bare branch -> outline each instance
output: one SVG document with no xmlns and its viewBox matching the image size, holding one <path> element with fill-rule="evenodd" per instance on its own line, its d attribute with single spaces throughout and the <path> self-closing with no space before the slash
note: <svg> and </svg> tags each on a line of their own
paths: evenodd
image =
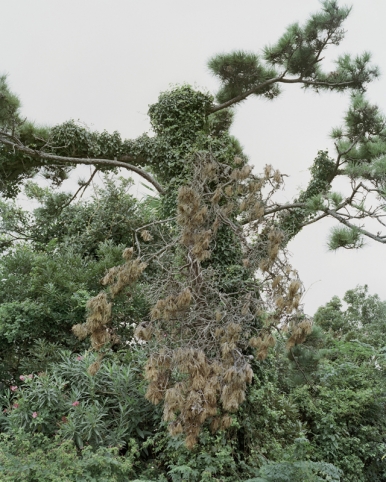
<svg viewBox="0 0 386 482">
<path fill-rule="evenodd" d="M 301 224 L 300 227 L 301 228 L 302 228 L 309 225 L 314 223 L 328 216 L 328 213 L 324 213 L 314 218 L 307 222 Z"/>
<path fill-rule="evenodd" d="M 264 211 L 264 215 L 268 215 L 279 211 L 296 208 L 305 208 L 307 204 L 303 203 L 293 203 L 291 204 L 286 204 L 279 206 L 274 207 L 270 209 L 265 209 Z"/>
<path fill-rule="evenodd" d="M 140 231 L 148 227 L 155 225 L 164 223 L 175 220 L 176 219 L 176 215 L 175 217 L 171 217 L 169 218 L 156 221 L 149 223 L 140 227 L 136 229 L 136 232 Z"/>
<path fill-rule="evenodd" d="M 69 205 L 71 204 L 71 203 L 77 196 L 82 189 L 85 191 L 92 181 L 95 175 L 98 171 L 98 170 L 96 167 L 86 184 L 81 185 L 79 188 L 69 201 L 62 206 L 62 210 L 63 209 Z"/>
</svg>

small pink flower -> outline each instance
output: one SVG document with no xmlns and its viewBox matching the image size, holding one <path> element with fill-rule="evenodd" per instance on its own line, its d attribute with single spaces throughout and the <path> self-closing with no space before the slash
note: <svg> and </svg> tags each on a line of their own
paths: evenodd
<svg viewBox="0 0 386 482">
<path fill-rule="evenodd" d="M 72 406 L 77 406 L 81 403 L 78 401 L 74 401 L 72 404 Z"/>
<path fill-rule="evenodd" d="M 38 414 L 37 412 L 33 412 L 32 416 L 33 418 L 37 418 Z"/>
<path fill-rule="evenodd" d="M 33 374 L 29 374 L 28 377 L 29 379 L 33 379 Z"/>
<path fill-rule="evenodd" d="M 25 380 L 25 376 L 21 375 L 19 376 L 21 377 L 19 377 L 21 381 L 24 381 Z"/>
<path fill-rule="evenodd" d="M 19 386 L 12 386 L 11 385 L 10 390 L 13 392 L 17 391 L 18 387 Z"/>
<path fill-rule="evenodd" d="M 18 408 L 19 406 L 19 404 L 18 403 L 14 403 L 13 406 L 13 408 Z"/>
<path fill-rule="evenodd" d="M 7 409 L 5 409 L 4 408 L 3 413 L 7 413 Z"/>
<path fill-rule="evenodd" d="M 78 361 L 82 361 L 83 360 L 83 356 L 77 356 L 76 359 Z"/>
</svg>

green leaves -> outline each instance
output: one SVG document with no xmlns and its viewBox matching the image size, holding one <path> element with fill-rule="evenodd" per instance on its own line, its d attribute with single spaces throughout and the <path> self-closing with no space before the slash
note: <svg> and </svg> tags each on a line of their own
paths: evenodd
<svg viewBox="0 0 386 482">
<path fill-rule="evenodd" d="M 143 401 L 143 347 L 133 339 L 133 326 L 149 321 L 149 304 L 175 293 L 188 281 L 199 312 L 191 304 L 164 325 L 157 318 L 150 352 L 164 346 L 172 353 L 178 343 L 205 347 L 206 355 L 217 356 L 214 323 L 248 319 L 240 329 L 246 336 L 255 330 L 263 333 L 285 321 L 295 324 L 290 311 L 279 311 L 285 288 L 266 255 L 283 265 L 286 280 L 292 269 L 277 257 L 279 249 L 307 224 L 331 214 L 349 225 L 332 229 L 330 249 L 361 247 L 361 228 L 349 228 L 353 210 L 359 219 L 370 214 L 364 204 L 367 188 L 354 182 L 357 177 L 370 181 L 380 196 L 386 197 L 386 137 L 384 116 L 360 94 L 354 95 L 342 127 L 333 131 L 338 156 L 332 160 L 326 151 L 319 151 L 310 169 L 311 181 L 295 202 L 284 206 L 273 199 L 273 193 L 282 182 L 282 175 L 267 165 L 264 179 L 251 175 L 249 182 L 233 183 L 250 175 L 241 146 L 228 132 L 234 115 L 230 107 L 250 95 L 260 95 L 270 99 L 278 96 L 280 83 L 300 83 L 307 87 L 340 91 L 349 88 L 360 91 L 379 74 L 368 54 L 339 57 L 334 72 L 324 73 L 321 66 L 327 46 L 338 45 L 344 36 L 343 23 L 350 11 L 333 0 L 322 2 L 322 11 L 310 17 L 304 25 L 292 24 L 276 44 L 265 48 L 262 56 L 242 51 L 214 56 L 208 66 L 221 83 L 215 106 L 211 95 L 183 85 L 162 93 L 149 110 L 154 135 L 145 134 L 134 140 L 123 140 L 119 133 L 95 132 L 72 120 L 49 129 L 19 120 L 19 100 L 9 91 L 4 78 L 0 78 L 0 126 L 3 130 L 0 148 L 1 188 L 6 195 L 15 195 L 21 183 L 40 171 L 58 187 L 79 158 L 116 159 L 147 167 L 164 185 L 165 196 L 136 201 L 128 192 L 131 181 L 105 176 L 105 189 L 96 189 L 90 200 L 74 203 L 70 195 L 26 183 L 26 195 L 40 205 L 30 214 L 3 200 L 0 205 L 0 245 L 3 249 L 0 270 L 0 366 L 4 408 L 0 418 L 3 430 L 14 432 L 13 444 L 7 439 L 1 442 L 10 474 L 19 476 L 16 460 L 22 461 L 24 470 L 44 481 L 53 462 L 44 452 L 51 448 L 67 472 L 57 472 L 63 480 L 76 472 L 78 466 L 68 467 L 68 456 L 87 465 L 87 480 L 115 480 L 114 468 L 124 467 L 126 475 L 159 480 L 202 482 L 220 479 L 231 482 L 254 476 L 256 481 L 339 480 L 341 467 L 347 479 L 384 480 L 385 473 L 378 460 L 385 451 L 384 349 L 384 306 L 355 290 L 346 295 L 347 311 L 336 298 L 314 318 L 318 324 L 302 346 L 298 345 L 288 354 L 282 350 L 286 340 L 279 340 L 265 361 L 258 359 L 246 340 L 235 349 L 224 343 L 222 357 L 237 367 L 244 356 L 255 372 L 245 403 L 233 417 L 228 430 L 212 434 L 205 427 L 197 444 L 189 453 L 180 438 L 169 439 L 160 420 L 160 409 L 152 409 Z M 86 369 L 97 360 L 92 354 L 77 355 L 85 347 L 71 335 L 69 327 L 84 320 L 86 300 L 99 290 L 99 281 L 109 267 L 122 263 L 121 250 L 133 244 L 142 256 L 154 262 L 130 293 L 124 291 L 115 301 L 109 333 L 120 336 L 121 343 L 106 353 L 100 371 L 92 378 Z M 199 245 L 200 231 L 181 245 L 176 238 L 175 210 L 177 189 L 191 185 L 193 179 L 206 214 L 210 210 L 204 243 L 212 243 L 210 260 L 190 256 Z M 175 375 L 183 396 L 204 390 L 186 385 L 186 374 L 168 366 L 157 390 L 166 391 Z M 112 451 L 97 448 L 112 445 L 130 451 L 131 462 L 144 441 L 136 474 Z M 337 175 L 348 175 L 355 186 L 351 197 L 334 192 L 332 184 Z M 59 164 L 37 158 L 39 151 L 64 155 Z M 189 418 L 196 405 L 181 405 L 172 416 Z M 270 300 L 279 308 L 264 313 L 259 301 Z M 222 407 L 214 405 L 204 417 L 221 417 Z M 52 440 L 19 433 L 20 426 L 31 433 L 43 432 Z M 263 274 L 259 280 L 254 276 L 261 260 Z M 200 406 L 189 430 L 196 430 Z M 29 154 L 16 152 L 21 141 Z M 75 458 L 74 446 L 85 455 Z M 187 214 L 184 222 L 188 227 L 193 218 Z M 270 280 L 279 287 L 270 293 Z M 299 437 L 308 439 L 299 450 Z M 191 214 L 189 203 L 182 209 Z M 116 170 L 111 165 L 100 170 Z"/>
<path fill-rule="evenodd" d="M 143 399 L 140 378 L 137 371 L 128 364 L 124 366 L 116 360 L 106 361 L 94 377 L 88 374 L 87 367 L 95 361 L 95 356 L 85 354 L 81 356 L 65 352 L 60 352 L 61 360 L 50 367 L 46 373 L 41 373 L 30 378 L 26 375 L 22 375 L 23 381 L 18 382 L 19 387 L 12 400 L 7 400 L 8 410 L 7 415 L 1 417 L 2 428 L 8 431 L 16 431 L 20 427 L 33 432 L 37 430 L 48 435 L 59 429 L 61 439 L 73 439 L 79 448 L 83 448 L 86 444 L 94 447 L 109 446 L 122 447 L 132 437 L 136 438 L 146 428 L 153 409 Z M 137 351 L 134 355 L 136 363 L 141 363 L 141 354 Z M 37 417 L 33 416 L 36 411 Z"/>
<path fill-rule="evenodd" d="M 321 66 L 326 48 L 330 45 L 339 45 L 345 34 L 342 24 L 349 14 L 350 9 L 346 7 L 339 7 L 335 0 L 322 1 L 322 11 L 313 15 L 302 27 L 297 23 L 291 24 L 276 44 L 264 48 L 263 55 L 264 64 L 256 54 L 242 51 L 237 51 L 227 54 L 221 54 L 214 57 L 208 63 L 209 70 L 221 80 L 221 87 L 216 97 L 221 105 L 216 108 L 220 109 L 241 101 L 251 94 L 262 95 L 270 99 L 277 97 L 279 93 L 279 83 L 288 83 L 297 82 L 303 84 L 304 88 L 322 89 L 342 91 L 348 89 L 364 90 L 366 84 L 377 78 L 379 74 L 378 69 L 370 64 L 371 57 L 367 52 L 352 59 L 348 54 L 341 57 L 336 61 L 336 70 L 327 74 L 323 72 Z"/>
<path fill-rule="evenodd" d="M 70 157 L 80 157 L 109 158 L 113 159 L 122 155 L 122 140 L 118 131 L 110 134 L 106 131 L 100 133 L 89 129 L 85 126 L 72 120 L 53 127 L 50 134 L 50 145 L 55 149 L 51 150 L 59 155 L 66 155 Z"/>
<path fill-rule="evenodd" d="M 290 482 L 295 481 L 320 482 L 324 481 L 337 482 L 341 481 L 341 477 L 344 473 L 332 464 L 323 462 L 301 461 L 293 461 L 289 462 L 273 463 L 264 465 L 260 472 L 261 478 L 250 479 L 245 482 Z"/>
<path fill-rule="evenodd" d="M 345 472 L 341 480 L 380 481 L 384 479 L 384 468 L 381 460 L 385 446 L 383 434 L 385 429 L 386 419 L 384 414 L 385 396 L 383 388 L 385 380 L 385 361 L 382 347 L 385 343 L 385 303 L 375 295 L 369 295 L 366 286 L 349 290 L 344 297 L 346 308 L 337 296 L 318 310 L 314 317 L 315 329 L 323 333 L 319 345 L 309 344 L 309 340 L 302 346 L 297 347 L 296 357 L 303 372 L 306 368 L 303 363 L 304 351 L 311 351 L 318 358 L 318 362 L 307 375 L 312 381 L 312 388 L 303 382 L 295 388 L 291 389 L 291 399 L 299 408 L 302 419 L 306 422 L 311 451 L 311 460 L 330 462 Z"/>
<path fill-rule="evenodd" d="M 306 224 L 317 212 L 325 208 L 324 200 L 331 188 L 331 183 L 334 178 L 336 167 L 334 160 L 329 156 L 328 151 L 319 151 L 310 169 L 311 175 L 311 179 L 307 187 L 298 197 L 294 202 L 301 202 L 306 204 L 305 208 L 292 211 L 282 215 L 281 222 L 281 228 L 285 230 L 289 240 L 301 230 L 303 224 Z M 334 199 L 338 199 L 335 195 Z"/>
<path fill-rule="evenodd" d="M 154 130 L 158 134 L 167 134 L 173 137 L 173 135 L 182 137 L 183 135 L 194 134 L 203 129 L 206 115 L 212 102 L 212 98 L 209 94 L 205 94 L 195 90 L 188 85 L 174 88 L 170 91 L 160 94 L 159 98 L 157 103 L 150 106 L 148 113 Z"/>
<path fill-rule="evenodd" d="M 378 107 L 375 105 L 370 103 L 363 95 L 358 94 L 352 96 L 350 106 L 344 118 L 347 131 L 346 130 L 346 135 L 349 140 L 354 140 L 358 135 L 364 140 L 366 136 L 372 138 L 384 134 L 385 128 L 385 118 L 379 111 Z"/>
<path fill-rule="evenodd" d="M 101 447 L 94 452 L 90 447 L 84 447 L 80 453 L 71 441 L 62 441 L 57 438 L 51 439 L 40 433 L 32 434 L 27 433 L 22 430 L 17 430 L 12 438 L 4 434 L 0 434 L 0 473 L 2 482 L 11 482 L 19 480 L 46 482 L 77 481 L 104 482 L 125 482 L 132 479 L 134 472 L 133 467 L 138 455 L 138 449 L 134 440 L 129 441 L 129 449 L 126 457 L 119 456 L 116 449 Z"/>
<path fill-rule="evenodd" d="M 289 74 L 296 75 L 303 77 L 309 77 L 316 73 L 317 65 L 317 59 L 316 55 L 317 51 L 304 37 L 304 33 L 298 24 L 294 24 L 287 28 L 286 32 L 279 40 L 276 45 L 264 48 L 264 59 L 271 65 L 283 67 Z"/>
<path fill-rule="evenodd" d="M 19 208 L 12 201 L 0 203 L 0 227 L 7 251 L 1 259 L 0 275 L 0 380 L 10 385 L 12 377 L 18 377 L 27 364 L 30 370 L 41 371 L 56 357 L 49 349 L 46 357 L 37 354 L 38 347 L 37 340 L 41 340 L 51 347 L 58 343 L 64 348 L 80 350 L 82 346 L 70 332 L 71 326 L 84 321 L 86 301 L 100 289 L 99 280 L 111 266 L 121 263 L 123 250 L 131 241 L 134 229 L 153 219 L 157 212 L 145 203 L 143 207 L 127 192 L 131 185 L 131 180 L 105 178 L 105 188 L 98 188 L 93 199 L 64 207 L 68 200 L 68 194 L 56 193 L 29 183 L 27 187 L 28 196 L 39 203 L 34 212 L 27 212 Z M 132 329 L 125 328 L 142 318 L 147 309 L 147 302 L 141 294 L 141 289 L 136 287 L 128 304 L 125 293 L 117 303 L 113 323 L 123 342 L 132 337 Z"/>
</svg>

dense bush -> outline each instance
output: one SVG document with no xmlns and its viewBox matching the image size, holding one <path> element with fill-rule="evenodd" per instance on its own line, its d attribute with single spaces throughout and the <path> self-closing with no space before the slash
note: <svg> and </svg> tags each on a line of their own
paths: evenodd
<svg viewBox="0 0 386 482">
<path fill-rule="evenodd" d="M 0 433 L 0 478 L 2 482 L 13 482 L 17 480 L 29 482 L 79 482 L 83 481 L 96 482 L 128 482 L 134 474 L 133 468 L 138 449 L 134 441 L 130 442 L 130 447 L 125 456 L 118 456 L 117 449 L 112 449 L 101 447 L 94 451 L 89 447 L 85 447 L 80 454 L 73 442 L 69 440 L 65 441 L 49 438 L 39 433 L 33 434 L 18 430 L 11 436 Z"/>
</svg>

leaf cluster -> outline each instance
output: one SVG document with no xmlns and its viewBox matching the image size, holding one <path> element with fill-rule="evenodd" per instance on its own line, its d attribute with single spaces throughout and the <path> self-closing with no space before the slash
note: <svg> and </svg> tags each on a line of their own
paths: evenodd
<svg viewBox="0 0 386 482">
<path fill-rule="evenodd" d="M 121 448 L 133 438 L 143 439 L 148 429 L 153 410 L 149 404 L 143 401 L 143 385 L 141 381 L 139 365 L 144 362 L 142 353 L 133 351 L 132 355 L 133 363 L 126 361 L 125 366 L 116 359 L 107 360 L 95 376 L 90 375 L 86 369 L 96 360 L 95 355 L 86 354 L 78 355 L 61 351 L 59 361 L 50 365 L 47 371 L 36 374 L 31 378 L 26 374 L 22 376 L 23 381 L 18 381 L 18 389 L 12 394 L 6 390 L 2 401 L 7 411 L 1 415 L 1 426 L 3 431 L 12 433 L 20 428 L 31 433 L 40 432 L 50 437 L 55 431 L 62 440 L 72 440 L 80 450 L 89 445 L 95 448 L 112 446 Z"/>
</svg>

